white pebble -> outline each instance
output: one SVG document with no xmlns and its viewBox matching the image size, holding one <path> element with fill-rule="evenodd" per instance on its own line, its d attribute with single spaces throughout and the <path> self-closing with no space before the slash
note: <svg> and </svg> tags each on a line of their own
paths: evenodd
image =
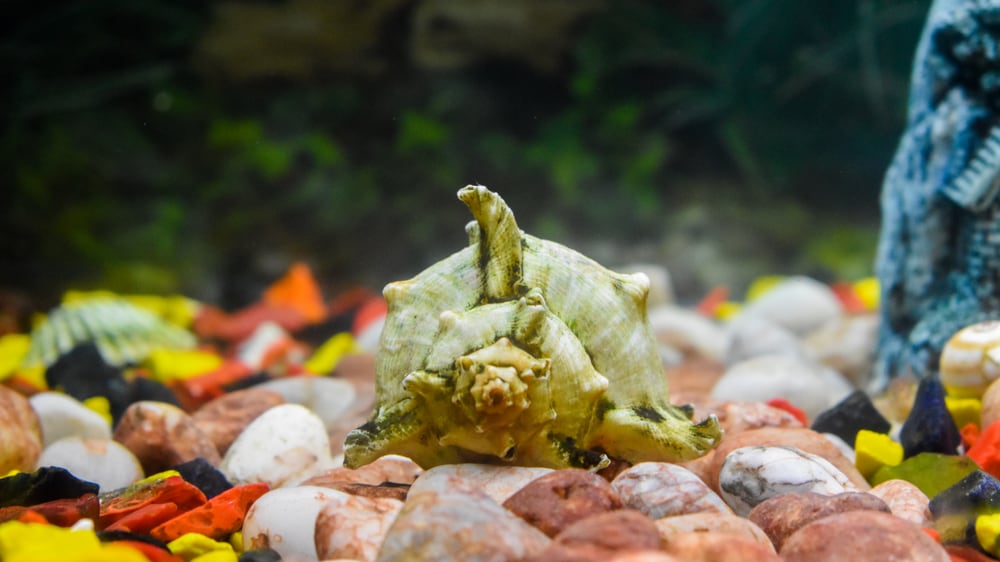
<svg viewBox="0 0 1000 562">
<path fill-rule="evenodd" d="M 331 501 L 346 502 L 351 495 L 337 490 L 313 486 L 301 486 L 268 491 L 256 501 L 247 513 L 242 530 L 245 546 L 249 549 L 271 548 L 279 553 L 283 559 L 304 562 L 316 562 L 318 559 L 315 542 L 315 528 L 318 515 L 323 507 Z"/>
<path fill-rule="evenodd" d="M 242 431 L 225 455 L 219 468 L 233 484 L 256 482 L 266 482 L 273 488 L 295 484 L 334 465 L 330 450 L 329 438 L 322 420 L 305 407 L 295 404 L 283 404 L 267 410 Z"/>
<path fill-rule="evenodd" d="M 28 399 L 39 419 L 45 447 L 63 438 L 72 436 L 84 438 L 99 439 L 111 439 L 111 427 L 107 420 L 77 400 L 65 394 L 58 392 L 43 392 L 34 395 Z"/>
<path fill-rule="evenodd" d="M 717 400 L 768 401 L 775 398 L 783 398 L 804 411 L 810 419 L 838 402 L 854 390 L 852 385 L 840 374 L 827 367 L 806 359 L 783 355 L 763 355 L 741 362 L 730 367 L 716 383 L 711 392 L 711 397 Z"/>
<path fill-rule="evenodd" d="M 66 437 L 46 446 L 37 463 L 37 467 L 50 466 L 63 467 L 78 478 L 99 484 L 102 491 L 109 491 L 125 487 L 144 477 L 143 469 L 134 454 L 123 445 L 110 439 L 85 439 L 78 437 Z"/>
<path fill-rule="evenodd" d="M 738 516 L 745 516 L 758 504 L 769 498 L 791 492 L 811 492 L 826 495 L 833 495 L 857 489 L 843 473 L 823 458 L 792 447 L 747 446 L 734 450 L 727 455 L 719 475 L 719 485 L 722 497 Z"/>
<path fill-rule="evenodd" d="M 328 377 L 308 376 L 297 376 L 278 379 L 261 384 L 257 388 L 264 388 L 280 393 L 288 403 L 301 405 L 307 408 L 319 417 L 324 423 L 327 428 L 335 427 L 341 420 L 344 414 L 354 406 L 357 394 L 354 386 L 348 381 Z"/>
</svg>

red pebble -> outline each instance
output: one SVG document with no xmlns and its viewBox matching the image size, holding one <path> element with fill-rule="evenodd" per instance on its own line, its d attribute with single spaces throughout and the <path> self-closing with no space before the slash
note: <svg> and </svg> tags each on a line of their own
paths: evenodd
<svg viewBox="0 0 1000 562">
<path fill-rule="evenodd" d="M 16 506 L 0 508 L 0 522 L 16 519 L 22 520 L 26 517 L 33 519 L 41 517 L 44 522 L 63 527 L 71 526 L 81 519 L 87 518 L 96 520 L 99 514 L 100 506 L 97 494 L 90 493 L 77 498 L 58 499 L 28 507 Z M 24 514 L 30 510 L 31 514 Z"/>
<path fill-rule="evenodd" d="M 798 408 L 785 399 L 781 398 L 774 398 L 767 402 L 768 405 L 785 411 L 791 414 L 802 423 L 804 427 L 809 427 L 808 419 L 804 411 Z"/>
<path fill-rule="evenodd" d="M 980 436 L 980 428 L 975 422 L 969 422 L 960 429 L 960 433 L 963 445 L 965 450 L 969 450 L 976 442 Z"/>
<path fill-rule="evenodd" d="M 1000 477 L 1000 421 L 995 421 L 982 431 L 975 443 L 968 449 L 966 455 L 978 464 L 981 469 L 995 477 Z"/>
<path fill-rule="evenodd" d="M 241 380 L 253 374 L 252 368 L 237 360 L 229 360 L 215 370 L 205 374 L 185 379 L 174 379 L 168 385 L 177 397 L 183 409 L 189 412 L 195 411 L 202 405 L 225 394 L 225 386 Z"/>
<path fill-rule="evenodd" d="M 196 533 L 204 535 L 215 540 L 223 539 L 241 528 L 247 511 L 255 501 L 269 490 L 267 483 L 252 483 L 232 488 L 216 496 L 200 507 L 195 508 L 164 523 L 153 529 L 149 534 L 155 538 L 164 542 L 170 542 L 187 533 Z"/>
<path fill-rule="evenodd" d="M 187 482 L 181 476 L 172 476 L 167 478 L 130 487 L 124 490 L 119 496 L 111 498 L 102 503 L 99 522 L 99 528 L 106 528 L 120 519 L 141 509 L 146 506 L 156 504 L 175 504 L 179 511 L 187 511 L 204 504 L 207 500 L 204 494 L 195 486 Z"/>
<path fill-rule="evenodd" d="M 834 295 L 839 301 L 844 311 L 849 314 L 856 314 L 866 312 L 867 308 L 864 302 L 860 297 L 851 283 L 845 282 L 836 282 L 829 286 Z"/>
<path fill-rule="evenodd" d="M 713 317 L 721 304 L 725 302 L 729 295 L 729 291 L 728 287 L 722 286 L 717 286 L 710 291 L 696 306 L 696 310 L 704 316 Z"/>
</svg>

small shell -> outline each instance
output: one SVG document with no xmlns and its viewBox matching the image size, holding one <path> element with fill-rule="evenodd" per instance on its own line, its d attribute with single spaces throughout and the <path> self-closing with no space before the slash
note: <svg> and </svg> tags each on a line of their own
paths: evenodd
<svg viewBox="0 0 1000 562">
<path fill-rule="evenodd" d="M 949 339 L 942 352 L 940 360 L 941 380 L 951 396 L 979 398 L 992 381 L 1000 375 L 1000 322 L 989 321 L 971 325 L 960 330 Z"/>
</svg>

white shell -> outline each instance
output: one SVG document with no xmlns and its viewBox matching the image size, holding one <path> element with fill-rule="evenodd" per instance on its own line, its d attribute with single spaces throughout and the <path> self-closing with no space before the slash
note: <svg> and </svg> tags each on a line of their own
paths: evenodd
<svg viewBox="0 0 1000 562">
<path fill-rule="evenodd" d="M 940 360 L 940 377 L 949 394 L 953 396 L 979 398 L 992 381 L 1000 375 L 1000 322 L 990 321 L 971 325 L 960 330 L 949 339 L 942 352 Z"/>
<path fill-rule="evenodd" d="M 825 459 L 792 447 L 776 447 L 750 446 L 737 449 L 728 454 L 719 473 L 719 485 L 722 497 L 738 516 L 745 516 L 758 504 L 769 498 L 791 492 L 809 492 L 830 495 L 857 490 L 846 475 Z"/>
</svg>

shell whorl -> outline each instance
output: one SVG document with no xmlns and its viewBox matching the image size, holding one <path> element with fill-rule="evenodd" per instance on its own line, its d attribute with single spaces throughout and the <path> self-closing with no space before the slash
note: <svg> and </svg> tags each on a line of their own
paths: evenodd
<svg viewBox="0 0 1000 562">
<path fill-rule="evenodd" d="M 523 280 L 522 234 L 510 209 L 503 199 L 497 194 L 480 185 L 474 186 L 470 185 L 458 191 L 458 197 L 469 209 L 479 226 L 478 235 L 470 235 L 470 239 L 476 243 L 476 259 L 484 273 L 482 292 L 482 301 L 487 302 L 500 302 L 520 296 Z"/>
</svg>

